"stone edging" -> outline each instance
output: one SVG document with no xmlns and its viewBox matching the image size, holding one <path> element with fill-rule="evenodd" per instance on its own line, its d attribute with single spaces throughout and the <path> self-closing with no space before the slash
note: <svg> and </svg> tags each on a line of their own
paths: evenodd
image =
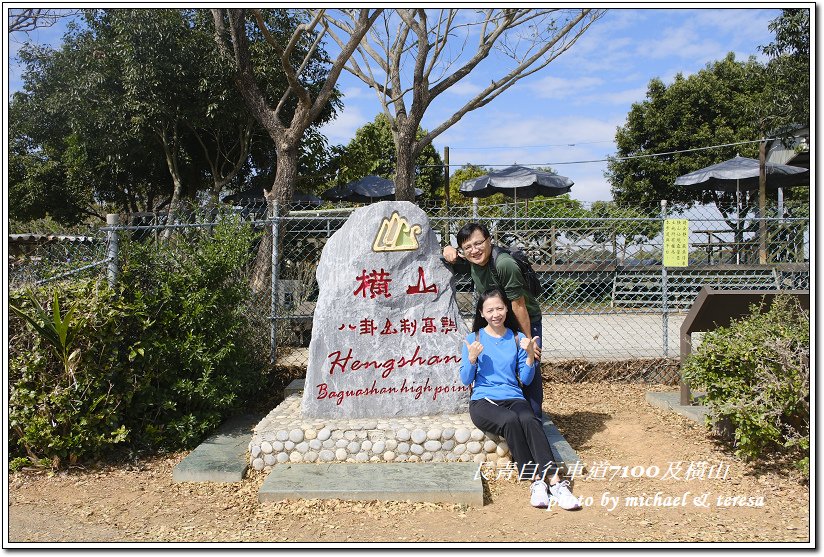
<svg viewBox="0 0 824 557">
<path fill-rule="evenodd" d="M 290 395 L 256 425 L 249 446 L 250 470 L 268 472 L 277 463 L 370 462 L 493 462 L 502 467 L 511 461 L 508 446 L 503 438 L 482 432 L 473 425 L 468 413 L 376 419 L 363 418 L 351 419 L 304 418 L 300 413 L 301 395 L 296 393 Z"/>
</svg>

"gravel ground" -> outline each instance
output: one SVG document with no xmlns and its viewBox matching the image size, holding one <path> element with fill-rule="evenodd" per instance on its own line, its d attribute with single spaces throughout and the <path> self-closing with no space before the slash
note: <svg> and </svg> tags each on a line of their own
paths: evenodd
<svg viewBox="0 0 824 557">
<path fill-rule="evenodd" d="M 172 470 L 186 453 L 141 461 L 127 466 L 109 466 L 92 469 L 76 467 L 58 473 L 27 470 L 9 475 L 8 541 L 14 545 L 34 542 L 54 548 L 70 542 L 118 544 L 140 542 L 156 545 L 160 542 L 259 542 L 285 547 L 306 542 L 362 545 L 374 542 L 410 544 L 424 542 L 496 543 L 517 544 L 525 543 L 686 542 L 782 542 L 792 546 L 810 543 L 810 495 L 808 486 L 792 468 L 777 462 L 745 463 L 713 439 L 703 426 L 648 405 L 643 397 L 648 390 L 674 390 L 671 386 L 598 382 L 590 383 L 557 383 L 547 386 L 545 408 L 587 466 L 574 481 L 574 492 L 588 505 L 579 512 L 530 508 L 528 484 L 492 474 L 485 484 L 485 506 L 478 508 L 446 504 L 395 502 L 350 502 L 338 500 L 306 500 L 258 503 L 257 491 L 266 476 L 254 473 L 238 484 L 172 483 Z M 710 465 L 726 474 L 707 477 Z"/>
</svg>

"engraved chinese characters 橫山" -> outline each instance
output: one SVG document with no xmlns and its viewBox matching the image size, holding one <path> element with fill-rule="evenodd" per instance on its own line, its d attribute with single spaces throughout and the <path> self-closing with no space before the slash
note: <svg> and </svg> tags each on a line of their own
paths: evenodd
<svg viewBox="0 0 824 557">
<path fill-rule="evenodd" d="M 388 201 L 365 206 L 354 211 L 342 228 L 330 238 L 323 250 L 317 272 L 319 295 L 314 315 L 307 376 L 302 402 L 302 415 L 318 417 L 384 417 L 440 414 L 466 411 L 468 388 L 461 384 L 458 376 L 461 340 L 466 328 L 459 314 L 452 285 L 453 275 L 440 258 L 441 248 L 425 213 L 413 203 Z"/>
</svg>

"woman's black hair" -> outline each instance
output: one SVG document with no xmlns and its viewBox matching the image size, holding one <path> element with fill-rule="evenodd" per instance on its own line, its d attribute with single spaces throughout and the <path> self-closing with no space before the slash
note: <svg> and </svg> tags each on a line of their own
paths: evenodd
<svg viewBox="0 0 824 557">
<path fill-rule="evenodd" d="M 483 292 L 479 297 L 473 322 L 472 330 L 477 333 L 482 328 L 487 326 L 488 322 L 482 315 L 483 305 L 485 301 L 491 298 L 496 297 L 500 298 L 504 303 L 507 310 L 507 314 L 504 322 L 504 326 L 510 329 L 515 333 L 520 329 L 511 307 L 511 303 L 503 291 L 497 288 L 492 288 Z"/>
</svg>

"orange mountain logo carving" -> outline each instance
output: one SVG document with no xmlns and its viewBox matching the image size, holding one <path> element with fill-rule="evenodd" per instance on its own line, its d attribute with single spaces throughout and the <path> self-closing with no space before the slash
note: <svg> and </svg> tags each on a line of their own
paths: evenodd
<svg viewBox="0 0 824 557">
<path fill-rule="evenodd" d="M 372 250 L 376 252 L 399 251 L 412 251 L 419 248 L 417 237 L 421 232 L 422 228 L 418 223 L 410 225 L 407 219 L 399 215 L 397 211 L 394 211 L 391 217 L 383 219 L 373 243 Z"/>
</svg>

